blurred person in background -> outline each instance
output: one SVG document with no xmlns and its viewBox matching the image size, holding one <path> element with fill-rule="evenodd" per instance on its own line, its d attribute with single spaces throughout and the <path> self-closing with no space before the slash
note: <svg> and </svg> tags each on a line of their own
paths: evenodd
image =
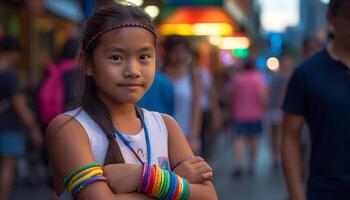
<svg viewBox="0 0 350 200">
<path fill-rule="evenodd" d="M 174 87 L 175 104 L 174 117 L 179 124 L 185 135 L 192 149 L 196 153 L 198 153 L 200 149 L 200 134 L 201 120 L 200 99 L 201 85 L 199 71 L 190 66 L 191 58 L 191 53 L 190 44 L 185 37 L 177 35 L 172 35 L 167 37 L 163 44 L 165 52 L 165 61 L 163 69 L 164 73 L 170 78 L 173 83 Z"/>
<path fill-rule="evenodd" d="M 51 119 L 65 110 L 73 103 L 76 103 L 77 97 L 77 87 L 76 83 L 79 76 L 79 72 L 77 60 L 77 54 L 79 46 L 79 41 L 75 39 L 68 39 L 63 45 L 60 51 L 58 61 L 57 59 L 56 63 L 49 64 L 47 74 L 44 78 L 39 88 L 38 93 L 38 105 L 39 119 L 45 129 Z"/>
<path fill-rule="evenodd" d="M 248 172 L 252 175 L 254 171 L 258 140 L 263 130 L 262 125 L 262 120 L 264 116 L 266 100 L 267 89 L 263 79 L 263 75 L 256 68 L 254 60 L 250 59 L 243 60 L 242 70 L 233 75 L 231 80 L 230 99 L 231 123 L 233 126 L 234 132 L 233 149 L 235 161 L 235 168 L 232 175 L 237 178 L 241 176 L 243 171 L 244 163 L 243 164 L 245 147 L 247 147 L 249 154 Z"/>
<path fill-rule="evenodd" d="M 59 52 L 59 56 L 56 63 L 49 64 L 47 73 L 39 87 L 37 95 L 37 104 L 39 120 L 41 124 L 41 128 L 43 133 L 45 133 L 49 122 L 57 115 L 63 112 L 75 104 L 77 104 L 77 91 L 78 87 L 77 83 L 80 77 L 79 72 L 77 60 L 77 54 L 79 46 L 79 40 L 71 38 L 66 40 L 63 45 Z M 41 153 L 43 164 L 48 168 L 49 161 L 48 160 L 48 154 L 46 146 L 44 146 Z M 48 172 L 48 184 L 51 188 L 52 186 L 51 176 Z"/>
<path fill-rule="evenodd" d="M 33 116 L 27 104 L 26 98 L 23 92 L 15 67 L 20 55 L 20 45 L 18 41 L 10 37 L 5 36 L 0 39 L 0 178 L 0 199 L 5 200 L 9 199 L 9 196 L 15 175 L 17 159 L 20 157 L 25 156 L 25 131 L 28 130 L 32 140 L 37 146 L 41 146 L 42 140 L 42 136 Z"/>
<path fill-rule="evenodd" d="M 292 70 L 294 66 L 293 59 L 290 55 L 286 54 L 282 55 L 280 60 L 281 62 L 280 69 L 276 72 L 271 72 L 270 82 L 268 90 L 268 107 L 267 120 L 270 127 L 270 136 L 272 155 L 272 161 L 274 168 L 279 168 L 280 164 L 280 160 L 281 136 L 281 129 L 282 117 L 283 113 L 281 109 L 281 106 L 284 98 L 285 92 L 290 75 Z"/>
<path fill-rule="evenodd" d="M 220 130 L 222 126 L 222 118 L 218 98 L 216 93 L 214 84 L 211 72 L 209 71 L 208 67 L 204 66 L 200 66 L 199 61 L 200 56 L 198 51 L 192 50 L 191 54 L 192 54 L 191 60 L 192 64 L 191 64 L 195 69 L 193 70 L 198 70 L 200 77 L 201 86 L 200 103 L 202 115 L 202 125 L 200 130 L 201 146 L 201 154 L 205 159 L 209 158 L 213 150 L 217 135 Z"/>
<path fill-rule="evenodd" d="M 286 181 L 288 186 L 289 196 L 290 200 L 325 200 L 329 199 L 336 200 L 340 200 L 349 199 L 350 178 L 350 159 L 349 155 L 350 149 L 349 143 L 350 139 L 350 56 L 350 42 L 349 38 L 350 34 L 350 1 L 346 0 L 331 0 L 328 7 L 327 18 L 328 16 L 329 29 L 334 38 L 329 41 L 326 47 L 297 67 L 292 76 L 289 83 L 283 107 L 284 112 L 282 146 L 282 158 Z M 312 147 L 306 195 L 304 188 L 301 166 L 300 149 L 300 131 L 305 120 L 310 130 Z"/>
<path fill-rule="evenodd" d="M 316 53 L 321 49 L 322 43 L 315 37 L 306 37 L 303 41 L 302 48 L 303 58 L 305 59 L 310 57 Z"/>
<path fill-rule="evenodd" d="M 163 72 L 158 69 L 156 69 L 154 80 L 151 87 L 140 100 L 138 103 L 140 106 L 149 110 L 158 112 L 165 113 L 171 116 L 174 116 L 174 87 L 172 82 Z"/>
</svg>

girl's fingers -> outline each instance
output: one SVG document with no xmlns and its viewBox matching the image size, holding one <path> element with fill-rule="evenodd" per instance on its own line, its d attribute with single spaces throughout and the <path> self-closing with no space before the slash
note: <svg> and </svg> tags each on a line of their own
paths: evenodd
<svg viewBox="0 0 350 200">
<path fill-rule="evenodd" d="M 203 160 L 202 161 L 192 164 L 194 169 L 198 170 L 204 167 L 208 167 L 212 170 L 210 171 L 213 171 L 209 164 Z"/>
<path fill-rule="evenodd" d="M 213 178 L 213 172 L 208 172 L 203 174 L 202 173 L 202 177 L 205 181 L 206 180 Z"/>
<path fill-rule="evenodd" d="M 206 166 L 210 166 L 204 161 L 197 161 L 199 162 L 192 163 L 188 163 L 191 167 L 192 168 L 196 170 L 198 170 Z"/>
<path fill-rule="evenodd" d="M 208 172 L 206 173 L 205 173 L 201 175 L 202 181 L 201 182 L 205 181 L 206 180 L 211 180 L 213 176 L 213 173 L 212 172 Z"/>
<path fill-rule="evenodd" d="M 188 157 L 188 162 L 191 163 L 195 163 L 199 162 L 204 161 L 204 159 L 198 156 L 194 156 L 189 158 Z"/>
<path fill-rule="evenodd" d="M 197 170 L 197 173 L 200 174 L 204 174 L 210 172 L 211 172 L 212 174 L 213 170 L 209 165 L 206 165 L 202 167 Z"/>
</svg>

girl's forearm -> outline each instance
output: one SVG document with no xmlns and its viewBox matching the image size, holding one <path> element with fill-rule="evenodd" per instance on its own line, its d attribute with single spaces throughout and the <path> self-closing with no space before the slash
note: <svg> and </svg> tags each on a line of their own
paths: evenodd
<svg viewBox="0 0 350 200">
<path fill-rule="evenodd" d="M 120 194 L 132 192 L 136 192 L 139 186 L 141 174 L 142 172 L 142 165 L 138 164 L 111 164 L 113 165 L 108 165 L 104 166 L 104 174 L 107 178 L 109 187 L 111 188 L 114 193 Z"/>
<path fill-rule="evenodd" d="M 133 193 L 117 194 L 116 196 L 118 200 L 153 200 L 155 199 L 144 194 L 136 192 Z"/>
<path fill-rule="evenodd" d="M 192 200 L 216 200 L 218 199 L 214 186 L 211 181 L 206 181 L 202 184 L 190 184 L 190 194 L 189 199 Z"/>
</svg>

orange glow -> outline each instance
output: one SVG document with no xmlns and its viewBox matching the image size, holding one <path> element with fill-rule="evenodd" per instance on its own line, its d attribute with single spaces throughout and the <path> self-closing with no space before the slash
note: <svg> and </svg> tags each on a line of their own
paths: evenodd
<svg viewBox="0 0 350 200">
<path fill-rule="evenodd" d="M 161 34 L 166 35 L 172 34 L 189 35 L 229 35 L 233 33 L 238 27 L 237 23 L 232 19 L 230 17 L 223 8 L 219 7 L 183 7 L 177 9 L 171 16 L 162 22 L 159 28 Z"/>
</svg>

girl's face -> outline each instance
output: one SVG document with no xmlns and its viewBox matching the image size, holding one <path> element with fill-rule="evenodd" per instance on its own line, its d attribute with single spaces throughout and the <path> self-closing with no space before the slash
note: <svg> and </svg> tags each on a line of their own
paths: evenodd
<svg viewBox="0 0 350 200">
<path fill-rule="evenodd" d="M 108 32 L 101 36 L 100 43 L 95 50 L 93 56 L 93 65 L 88 65 L 87 74 L 94 77 L 100 97 L 105 100 L 118 103 L 136 103 L 150 87 L 154 79 L 155 67 L 155 54 L 154 37 L 150 32 L 142 28 L 134 27 L 127 27 Z"/>
</svg>

